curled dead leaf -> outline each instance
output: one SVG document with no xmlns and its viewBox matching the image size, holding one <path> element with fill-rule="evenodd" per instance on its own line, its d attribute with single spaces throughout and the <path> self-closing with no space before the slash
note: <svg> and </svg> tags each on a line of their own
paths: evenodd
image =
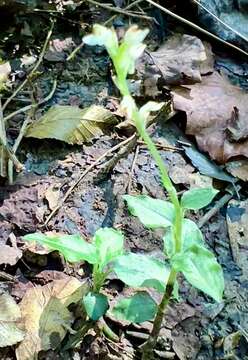
<svg viewBox="0 0 248 360">
<path fill-rule="evenodd" d="M 212 158 L 220 163 L 225 163 L 231 158 L 242 156 L 248 157 L 248 110 L 247 93 L 241 89 L 231 84 L 226 78 L 216 72 L 208 76 L 203 77 L 201 83 L 188 86 L 188 97 L 178 89 L 174 89 L 173 93 L 174 97 L 174 106 L 176 110 L 186 111 L 187 117 L 187 134 L 194 135 L 200 148 L 204 151 L 209 153 Z"/>
</svg>

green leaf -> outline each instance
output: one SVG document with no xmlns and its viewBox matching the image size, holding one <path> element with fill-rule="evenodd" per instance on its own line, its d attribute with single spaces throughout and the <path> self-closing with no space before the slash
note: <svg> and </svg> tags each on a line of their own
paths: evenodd
<svg viewBox="0 0 248 360">
<path fill-rule="evenodd" d="M 206 206 L 211 202 L 218 192 L 217 190 L 212 187 L 208 187 L 210 188 L 198 188 L 186 191 L 182 196 L 181 199 L 181 206 L 186 209 L 190 209 L 195 210 L 200 209 Z"/>
<path fill-rule="evenodd" d="M 154 288 L 159 292 L 163 292 L 165 288 L 168 278 L 169 274 L 169 270 L 163 262 L 159 260 L 153 258 L 147 255 L 130 253 L 129 254 L 118 257 L 114 264 L 114 270 L 118 277 L 122 281 L 129 286 L 137 288 L 141 287 Z"/>
<path fill-rule="evenodd" d="M 150 229 L 165 228 L 172 225 L 174 218 L 174 206 L 169 202 L 158 199 L 154 199 L 148 196 L 144 195 L 131 196 L 129 195 L 124 195 L 123 198 L 127 202 L 129 210 L 133 216 L 137 216 L 144 226 Z"/>
<path fill-rule="evenodd" d="M 97 256 L 95 246 L 85 241 L 81 236 L 77 234 L 73 235 L 47 235 L 39 233 L 35 233 L 33 234 L 26 235 L 22 238 L 26 241 L 35 241 L 50 248 L 50 249 L 59 251 L 63 255 L 67 261 L 72 262 L 76 262 L 84 260 L 92 264 L 97 263 Z"/>
<path fill-rule="evenodd" d="M 201 232 L 196 223 L 188 219 L 183 219 L 182 230 L 182 247 L 181 251 L 183 252 L 185 251 L 193 245 L 195 244 L 202 245 L 204 244 L 203 236 Z M 166 229 L 166 233 L 164 237 L 163 236 L 164 244 L 164 251 L 170 259 L 175 253 L 175 242 L 174 238 L 173 227 L 169 227 L 171 228 Z"/>
<path fill-rule="evenodd" d="M 110 111 L 100 106 L 93 105 L 87 108 L 83 109 L 73 106 L 65 106 L 57 105 L 52 107 L 37 121 L 32 124 L 27 130 L 26 137 L 31 137 L 41 139 L 47 138 L 50 139 L 56 139 L 71 144 L 82 144 L 102 135 L 104 129 L 116 122 L 116 119 Z"/>
<path fill-rule="evenodd" d="M 139 292 L 131 297 L 121 299 L 114 307 L 111 312 L 111 316 L 112 315 L 118 320 L 122 320 L 129 321 L 133 323 L 141 323 L 146 321 L 151 320 L 155 317 L 157 306 L 155 302 L 148 293 L 144 292 Z"/>
<path fill-rule="evenodd" d="M 105 314 L 109 306 L 107 297 L 105 295 L 98 293 L 89 293 L 83 297 L 83 303 L 88 316 L 93 320 L 96 321 Z"/>
<path fill-rule="evenodd" d="M 95 234 L 93 239 L 93 243 L 96 248 L 98 258 L 98 262 L 100 270 L 101 271 L 105 265 L 117 258 L 117 257 L 123 253 L 124 238 L 121 232 L 116 230 L 112 228 L 102 228 L 97 230 Z"/>
<path fill-rule="evenodd" d="M 213 254 L 208 250 L 202 246 L 198 245 L 194 245 L 183 253 L 177 254 L 173 256 L 171 260 L 171 264 L 175 270 L 183 273 L 188 282 L 192 284 L 195 287 L 204 292 L 218 302 L 222 301 L 222 297 L 224 289 L 224 281 L 222 269 Z"/>
</svg>

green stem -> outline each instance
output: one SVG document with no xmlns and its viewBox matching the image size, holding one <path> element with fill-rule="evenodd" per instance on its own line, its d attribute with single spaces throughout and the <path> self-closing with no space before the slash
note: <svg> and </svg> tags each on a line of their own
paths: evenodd
<svg viewBox="0 0 248 360">
<path fill-rule="evenodd" d="M 153 355 L 153 350 L 156 345 L 159 334 L 161 327 L 166 308 L 169 302 L 172 295 L 177 275 L 177 273 L 172 267 L 163 297 L 159 306 L 153 323 L 153 327 L 150 335 L 147 341 L 143 346 L 142 351 L 142 360 L 151 360 Z"/>
<path fill-rule="evenodd" d="M 147 131 L 145 121 L 140 114 L 136 105 L 135 104 L 132 114 L 132 119 L 140 136 L 141 136 L 146 144 L 148 149 L 155 161 L 159 169 L 161 176 L 163 185 L 167 192 L 175 210 L 175 217 L 173 225 L 173 229 L 175 242 L 175 252 L 177 253 L 181 251 L 182 241 L 182 232 L 183 212 L 176 190 L 171 181 L 161 156 L 150 136 Z M 158 309 L 153 323 L 153 327 L 150 335 L 143 347 L 142 360 L 151 360 L 153 355 L 153 350 L 156 344 L 158 338 L 166 308 L 172 295 L 177 276 L 177 272 L 172 268 L 171 269 L 162 300 L 158 307 Z M 117 70 L 117 83 L 122 96 L 131 96 L 127 84 L 126 79 L 120 78 Z M 123 92 L 122 89 L 126 89 Z"/>
</svg>

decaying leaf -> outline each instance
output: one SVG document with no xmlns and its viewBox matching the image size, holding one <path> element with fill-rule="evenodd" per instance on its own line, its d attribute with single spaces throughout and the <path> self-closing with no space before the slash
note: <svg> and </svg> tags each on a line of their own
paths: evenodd
<svg viewBox="0 0 248 360">
<path fill-rule="evenodd" d="M 22 328 L 21 323 L 21 312 L 19 307 L 14 300 L 9 294 L 2 292 L 0 295 L 0 335 L 1 333 L 0 340 L 0 348 L 2 347 L 11 346 L 23 340 L 25 334 Z"/>
<path fill-rule="evenodd" d="M 37 359 L 37 354 L 42 350 L 55 349 L 61 342 L 72 323 L 73 319 L 73 314 L 67 309 L 70 304 L 79 302 L 82 297 L 88 290 L 88 286 L 75 278 L 69 277 L 66 279 L 56 280 L 42 287 L 38 286 L 28 290 L 25 295 L 20 304 L 20 307 L 27 334 L 21 344 L 17 347 L 16 352 L 17 360 L 32 360 Z"/>
<path fill-rule="evenodd" d="M 6 82 L 11 71 L 11 67 L 9 62 L 4 62 L 6 63 L 0 63 L 0 90 L 4 87 L 4 83 Z"/>
<path fill-rule="evenodd" d="M 49 206 L 50 210 L 54 210 L 57 206 L 60 198 L 60 190 L 61 184 L 57 183 L 58 184 L 53 184 L 50 186 L 48 188 L 45 192 L 45 198 L 47 199 Z"/>
<path fill-rule="evenodd" d="M 241 89 L 231 84 L 226 78 L 216 72 L 208 76 L 203 77 L 201 83 L 189 86 L 188 96 L 185 96 L 185 87 L 182 93 L 179 88 L 174 90 L 174 105 L 176 110 L 186 111 L 187 117 L 187 133 L 195 136 L 199 147 L 204 151 L 209 153 L 211 157 L 221 163 L 225 163 L 231 158 L 242 156 L 248 157 L 248 110 L 247 93 Z"/>
<path fill-rule="evenodd" d="M 227 218 L 228 231 L 230 243 L 230 245 L 232 252 L 233 259 L 242 270 L 244 275 L 248 275 L 247 261 L 248 257 L 248 200 L 241 201 L 237 200 L 231 200 L 228 205 L 226 218 Z"/>
<path fill-rule="evenodd" d="M 164 45 L 160 47 L 157 51 L 150 54 L 155 64 L 161 72 L 166 83 L 169 84 L 193 84 L 201 81 L 200 65 L 207 59 L 205 48 L 201 40 L 194 36 L 177 34 L 168 39 Z"/>
<path fill-rule="evenodd" d="M 116 119 L 111 112 L 100 106 L 94 105 L 84 109 L 81 109 L 77 107 L 56 105 L 52 107 L 36 122 L 29 127 L 25 136 L 28 137 L 32 137 L 40 139 L 48 138 L 67 142 L 69 144 L 83 144 L 84 142 L 88 142 L 94 138 L 98 137 L 103 134 L 103 130 L 117 122 Z"/>
<path fill-rule="evenodd" d="M 7 264 L 12 266 L 16 264 L 18 260 L 22 257 L 22 251 L 19 249 L 5 245 L 0 245 L 0 265 L 5 264 Z"/>
</svg>

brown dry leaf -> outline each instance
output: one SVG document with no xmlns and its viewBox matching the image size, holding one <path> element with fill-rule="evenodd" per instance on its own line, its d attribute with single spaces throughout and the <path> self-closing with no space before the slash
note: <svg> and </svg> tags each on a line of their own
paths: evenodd
<svg viewBox="0 0 248 360">
<path fill-rule="evenodd" d="M 11 67 L 9 62 L 5 62 L 5 63 L 0 64 L 0 90 L 3 86 L 4 88 L 4 83 L 7 81 L 8 77 L 11 72 Z"/>
<path fill-rule="evenodd" d="M 232 252 L 233 259 L 242 270 L 244 275 L 247 276 L 248 274 L 248 200 L 241 201 L 237 200 L 231 200 L 228 204 L 226 217 L 227 219 L 228 230 L 230 245 Z"/>
<path fill-rule="evenodd" d="M 150 53 L 151 56 L 155 64 L 161 72 L 166 83 L 167 84 L 175 85 L 182 84 L 193 84 L 201 81 L 200 65 L 207 59 L 205 48 L 201 40 L 194 36 L 188 35 L 176 34 L 169 38 L 167 42 L 156 51 Z"/>
<path fill-rule="evenodd" d="M 60 198 L 60 190 L 61 184 L 59 183 L 49 186 L 48 188 L 45 192 L 45 198 L 47 199 L 50 210 L 54 210 L 57 206 Z"/>
<path fill-rule="evenodd" d="M 21 344 L 17 347 L 16 352 L 17 360 L 36 360 L 38 353 L 42 350 L 48 350 L 57 348 L 65 336 L 73 321 L 73 314 L 68 310 L 68 306 L 73 303 L 77 303 L 88 290 L 88 285 L 72 277 L 68 277 L 67 279 L 60 280 L 56 280 L 42 287 L 38 286 L 32 289 L 28 289 L 20 304 L 20 307 L 27 334 Z"/>
<path fill-rule="evenodd" d="M 230 172 L 233 176 L 238 178 L 244 181 L 248 181 L 248 159 L 243 159 L 241 160 L 231 161 L 226 164 L 226 168 L 228 172 Z"/>
<path fill-rule="evenodd" d="M 19 249 L 5 245 L 0 245 L 0 265 L 7 264 L 12 266 L 16 264 L 18 260 L 22 257 L 22 251 Z"/>
<path fill-rule="evenodd" d="M 2 292 L 0 295 L 0 335 L 1 333 L 0 340 L 0 348 L 2 347 L 11 346 L 23 340 L 25 334 L 21 327 L 21 312 L 19 307 L 14 300 L 9 294 Z"/>
<path fill-rule="evenodd" d="M 231 158 L 243 155 L 248 158 L 248 108 L 247 93 L 232 84 L 225 78 L 216 72 L 208 76 L 203 77 L 201 83 L 190 86 L 186 97 L 178 88 L 174 90 L 174 106 L 176 110 L 186 111 L 187 117 L 187 134 L 195 135 L 198 145 L 203 151 L 208 152 L 213 159 L 221 163 L 225 163 Z"/>
</svg>

